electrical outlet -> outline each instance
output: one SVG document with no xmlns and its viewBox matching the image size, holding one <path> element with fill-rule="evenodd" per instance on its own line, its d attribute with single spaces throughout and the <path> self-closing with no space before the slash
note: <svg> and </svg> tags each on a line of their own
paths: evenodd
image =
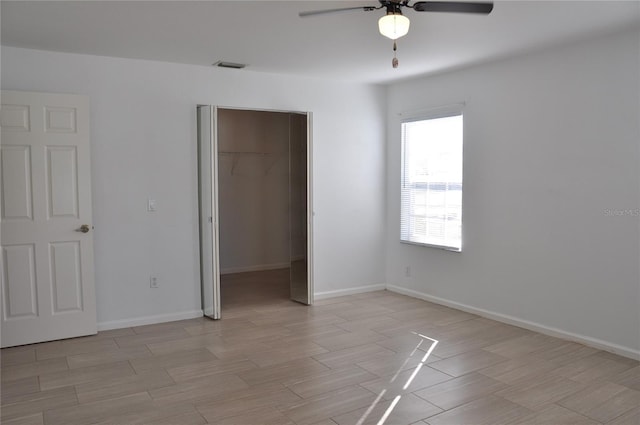
<svg viewBox="0 0 640 425">
<path fill-rule="evenodd" d="M 405 277 L 411 277 L 411 270 L 410 266 L 406 266 L 405 269 Z"/>
<path fill-rule="evenodd" d="M 158 288 L 158 281 L 157 277 L 153 276 L 151 276 L 150 279 L 150 288 Z"/>
</svg>

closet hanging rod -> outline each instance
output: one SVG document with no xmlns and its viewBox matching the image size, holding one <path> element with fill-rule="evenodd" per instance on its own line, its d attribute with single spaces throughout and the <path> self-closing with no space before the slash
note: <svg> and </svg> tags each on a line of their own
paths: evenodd
<svg viewBox="0 0 640 425">
<path fill-rule="evenodd" d="M 284 154 L 288 153 L 284 151 L 280 152 L 262 152 L 242 151 L 221 151 L 217 152 L 220 154 L 233 155 L 250 155 L 263 156 L 280 154 Z"/>
</svg>

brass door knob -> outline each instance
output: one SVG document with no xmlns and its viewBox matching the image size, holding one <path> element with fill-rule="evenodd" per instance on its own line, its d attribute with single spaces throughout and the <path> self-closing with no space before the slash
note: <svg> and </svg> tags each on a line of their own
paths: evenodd
<svg viewBox="0 0 640 425">
<path fill-rule="evenodd" d="M 79 227 L 81 228 L 76 229 L 76 231 L 84 233 L 88 233 L 90 230 L 90 229 L 89 225 L 85 224 L 84 224 Z"/>
</svg>

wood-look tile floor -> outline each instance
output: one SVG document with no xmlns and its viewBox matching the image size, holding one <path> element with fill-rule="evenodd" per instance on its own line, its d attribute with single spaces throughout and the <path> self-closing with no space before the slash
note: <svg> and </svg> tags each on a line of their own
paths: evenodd
<svg viewBox="0 0 640 425">
<path fill-rule="evenodd" d="M 640 421 L 640 366 L 637 361 L 408 297 L 384 291 L 321 300 L 309 308 L 287 300 L 286 271 L 276 271 L 225 276 L 222 290 L 223 320 L 197 319 L 102 332 L 94 336 L 5 349 L 1 351 L 2 395 L 1 423 L 8 425 L 137 424 L 322 425 L 407 424 L 456 425 L 536 424 L 541 425 L 583 424 L 638 425 Z"/>
</svg>

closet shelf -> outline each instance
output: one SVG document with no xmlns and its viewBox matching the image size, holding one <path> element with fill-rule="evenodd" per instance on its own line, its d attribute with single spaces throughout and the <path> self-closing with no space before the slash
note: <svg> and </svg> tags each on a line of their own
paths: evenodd
<svg viewBox="0 0 640 425">
<path fill-rule="evenodd" d="M 284 151 L 280 152 L 262 152 L 240 151 L 219 151 L 220 156 L 221 155 L 229 155 L 252 156 L 262 156 L 283 155 L 288 153 Z"/>
<path fill-rule="evenodd" d="M 218 151 L 218 154 L 222 156 L 232 156 L 232 162 L 231 175 L 233 175 L 236 167 L 241 157 L 257 157 L 273 157 L 270 162 L 265 171 L 266 176 L 272 168 L 279 159 L 281 157 L 289 153 L 285 151 L 279 152 L 263 152 L 241 151 Z"/>
</svg>

